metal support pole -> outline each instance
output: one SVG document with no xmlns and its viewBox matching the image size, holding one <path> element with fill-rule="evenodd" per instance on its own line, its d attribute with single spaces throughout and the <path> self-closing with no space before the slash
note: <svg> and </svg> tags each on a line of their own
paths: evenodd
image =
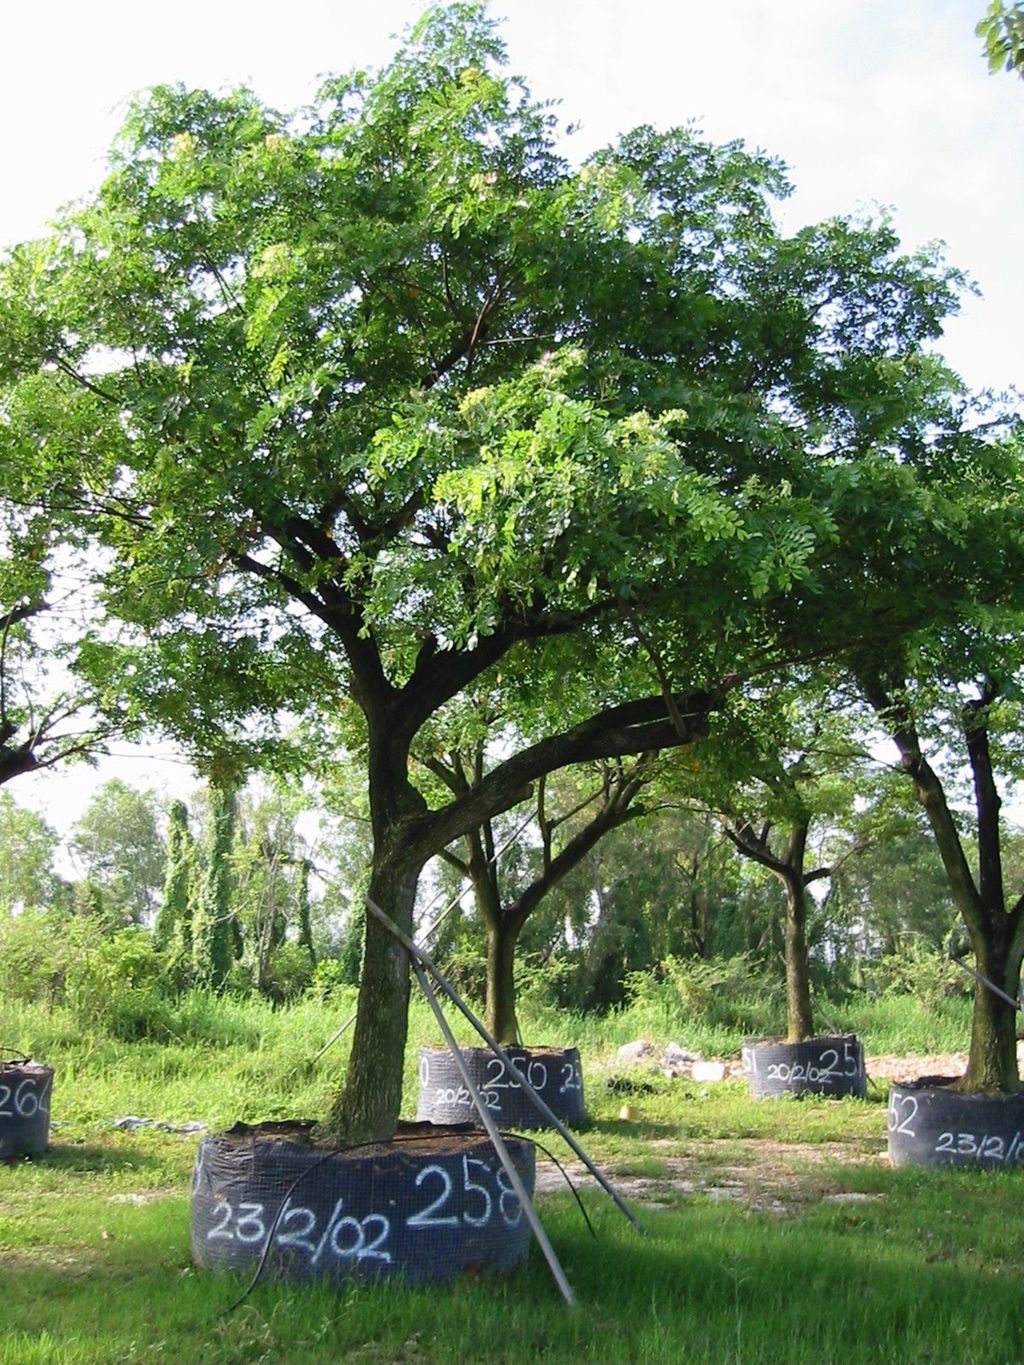
<svg viewBox="0 0 1024 1365">
<path fill-rule="evenodd" d="M 349 1017 L 314 1056 L 310 1061 L 309 1066 L 314 1065 L 324 1053 L 332 1047 L 355 1021 L 358 1016 L 354 1011 Z"/>
<path fill-rule="evenodd" d="M 472 888 L 466 886 L 450 903 L 443 912 L 422 931 L 425 938 L 429 939 Z M 355 1021 L 357 1016 L 354 1012 L 329 1039 L 310 1061 L 309 1066 L 314 1065 L 344 1034 Z M 520 825 L 496 851 L 488 863 L 495 863 L 533 819 L 532 814 Z M 427 913 L 444 892 L 439 892 L 426 908 Z"/>
<path fill-rule="evenodd" d="M 646 1228 L 603 1173 L 590 1159 L 576 1140 L 522 1073 L 516 1070 L 506 1052 L 464 1002 L 455 988 L 433 962 L 428 954 L 422 949 L 391 920 L 368 896 L 365 902 L 371 913 L 391 932 L 406 949 L 414 963 L 426 968 L 438 984 L 491 1049 L 504 1063 L 510 1074 L 518 1077 L 527 1096 L 542 1115 L 560 1134 L 633 1225 L 646 1235 Z"/>
<path fill-rule="evenodd" d="M 414 955 L 410 954 L 413 968 L 433 1012 L 483 1124 L 513 1187 L 532 1230 L 543 1252 L 558 1286 L 568 1305 L 575 1306 L 575 1296 L 562 1267 L 533 1206 L 532 1202 L 502 1137 L 466 1066 L 460 1050 L 423 968 Z"/>
<path fill-rule="evenodd" d="M 950 960 L 979 982 L 983 984 L 993 993 L 1018 1010 L 1022 1009 L 1021 1003 L 990 981 L 982 974 L 958 958 L 951 955 Z"/>
</svg>

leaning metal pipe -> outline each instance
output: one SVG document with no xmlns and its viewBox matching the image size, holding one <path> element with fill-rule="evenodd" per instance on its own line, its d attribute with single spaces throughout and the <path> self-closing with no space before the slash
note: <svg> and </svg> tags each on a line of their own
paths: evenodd
<svg viewBox="0 0 1024 1365">
<path fill-rule="evenodd" d="M 527 1096 L 542 1115 L 561 1135 L 622 1212 L 639 1231 L 646 1234 L 647 1229 L 603 1173 L 590 1159 L 570 1132 L 531 1085 L 523 1074 L 516 1070 L 506 1052 L 464 1002 L 455 988 L 433 962 L 428 954 L 397 926 L 376 903 L 367 896 L 366 905 L 374 916 L 406 949 L 413 959 L 428 970 L 445 993 L 507 1068 L 509 1073 L 518 1077 Z"/>
<path fill-rule="evenodd" d="M 471 1076 L 423 967 L 415 957 L 410 953 L 414 970 L 450 1050 L 475 1107 L 512 1185 L 559 1288 L 569 1306 L 575 1306 L 575 1297 L 564 1271 L 541 1223 L 516 1167 L 485 1103 Z"/>
</svg>

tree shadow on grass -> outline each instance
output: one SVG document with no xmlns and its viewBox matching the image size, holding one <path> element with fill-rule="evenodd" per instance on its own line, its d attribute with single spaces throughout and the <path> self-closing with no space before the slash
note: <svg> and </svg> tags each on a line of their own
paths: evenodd
<svg viewBox="0 0 1024 1365">
<path fill-rule="evenodd" d="M 153 1169 L 167 1165 L 161 1155 L 134 1148 L 127 1148 L 95 1142 L 67 1143 L 52 1143 L 45 1152 L 29 1156 L 23 1155 L 4 1158 L 0 1164 L 7 1168 L 29 1167 L 56 1172 L 107 1174 L 118 1171 Z"/>
</svg>

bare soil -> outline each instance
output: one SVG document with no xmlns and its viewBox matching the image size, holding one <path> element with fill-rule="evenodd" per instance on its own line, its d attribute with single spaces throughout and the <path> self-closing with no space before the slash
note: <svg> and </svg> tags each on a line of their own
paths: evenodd
<svg viewBox="0 0 1024 1365">
<path fill-rule="evenodd" d="M 358 1158 L 371 1158 L 398 1151 L 413 1156 L 482 1149 L 490 1150 L 490 1140 L 485 1131 L 469 1125 L 437 1125 L 424 1121 L 400 1121 L 393 1141 L 360 1144 L 352 1148 L 340 1147 L 336 1153 L 341 1160 L 349 1150 Z M 216 1135 L 217 1143 L 233 1148 L 280 1141 L 327 1153 L 331 1147 L 318 1141 L 315 1120 L 281 1120 L 250 1125 L 240 1122 L 229 1129 Z"/>
<path fill-rule="evenodd" d="M 605 1173 L 624 1197 L 641 1208 L 667 1208 L 677 1204 L 680 1197 L 694 1194 L 740 1202 L 747 1207 L 782 1217 L 795 1214 L 812 1202 L 855 1203 L 881 1200 L 889 1196 L 846 1189 L 841 1167 L 851 1164 L 889 1165 L 882 1134 L 876 1151 L 865 1150 L 864 1142 L 790 1143 L 754 1138 L 701 1141 L 655 1141 L 649 1145 L 663 1161 L 664 1174 L 633 1175 L 627 1161 L 617 1173 L 614 1163 Z M 868 1080 L 883 1085 L 934 1076 L 961 1076 L 967 1065 L 967 1053 L 910 1056 L 878 1055 L 866 1057 Z M 547 1194 L 566 1188 L 565 1179 L 553 1164 L 537 1156 L 537 1194 Z M 574 1184 L 582 1188 L 600 1188 L 584 1167 L 576 1162 L 566 1168 Z M 740 1077 L 743 1073 L 739 1058 L 723 1059 L 728 1077 Z"/>
<path fill-rule="evenodd" d="M 851 1203 L 872 1201 L 886 1196 L 849 1190 L 841 1175 L 843 1164 L 888 1165 L 885 1151 L 865 1152 L 862 1145 L 838 1143 L 782 1143 L 767 1139 L 729 1139 L 718 1141 L 687 1142 L 682 1155 L 668 1155 L 668 1149 L 679 1151 L 678 1142 L 655 1142 L 651 1146 L 666 1148 L 662 1171 L 654 1175 L 630 1175 L 628 1163 L 620 1174 L 614 1164 L 604 1172 L 625 1199 L 641 1208 L 666 1209 L 678 1204 L 680 1196 L 699 1195 L 741 1203 L 749 1208 L 779 1216 L 793 1215 L 815 1202 Z M 552 1163 L 538 1159 L 536 1185 L 538 1196 L 567 1189 L 565 1177 Z M 597 1182 L 582 1165 L 574 1163 L 564 1168 L 577 1188 L 599 1190 Z"/>
<path fill-rule="evenodd" d="M 918 1079 L 925 1076 L 944 1076 L 959 1077 L 966 1069 L 968 1057 L 965 1053 L 940 1054 L 917 1056 L 867 1056 L 865 1060 L 867 1073 L 870 1079 L 901 1082 Z"/>
</svg>

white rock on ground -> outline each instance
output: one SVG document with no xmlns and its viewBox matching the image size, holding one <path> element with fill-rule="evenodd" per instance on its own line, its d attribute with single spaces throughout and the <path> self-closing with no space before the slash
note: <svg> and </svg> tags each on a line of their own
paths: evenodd
<svg viewBox="0 0 1024 1365">
<path fill-rule="evenodd" d="M 694 1081 L 703 1082 L 715 1082 L 722 1081 L 726 1074 L 726 1065 L 720 1062 L 699 1061 L 692 1066 L 691 1075 Z"/>
<path fill-rule="evenodd" d="M 654 1044 L 648 1040 L 639 1040 L 620 1046 L 616 1053 L 619 1061 L 629 1064 L 635 1064 L 645 1059 L 652 1057 L 655 1051 Z"/>
</svg>

